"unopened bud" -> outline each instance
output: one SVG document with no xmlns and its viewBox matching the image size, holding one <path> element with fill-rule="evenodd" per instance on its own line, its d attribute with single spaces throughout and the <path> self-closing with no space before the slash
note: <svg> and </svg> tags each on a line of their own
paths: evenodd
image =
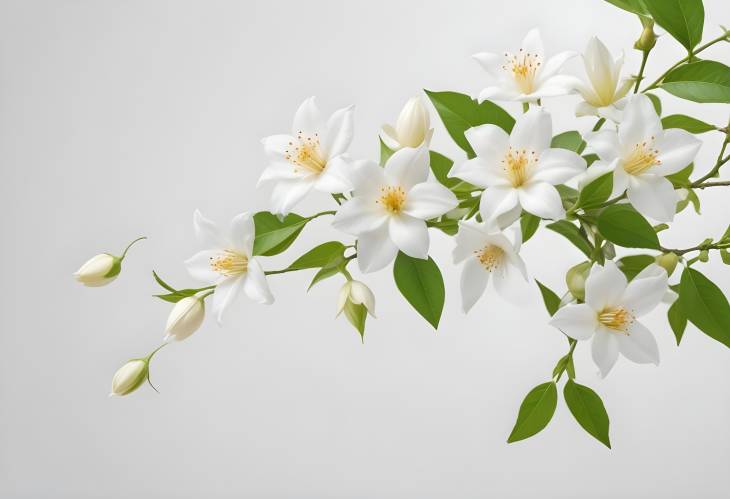
<svg viewBox="0 0 730 499">
<path fill-rule="evenodd" d="M 430 117 L 429 112 L 420 97 L 413 97 L 406 103 L 401 112 L 396 123 L 395 128 L 389 125 L 382 126 L 381 137 L 386 145 L 391 149 L 395 150 L 405 147 L 417 148 L 423 144 L 429 145 L 434 130 L 430 127 Z"/>
<path fill-rule="evenodd" d="M 134 359 L 129 361 L 116 371 L 112 381 L 111 396 L 124 396 L 133 392 L 142 385 L 148 376 L 149 368 L 147 359 Z"/>
<path fill-rule="evenodd" d="M 566 274 L 566 284 L 571 294 L 577 299 L 583 301 L 585 298 L 585 282 L 588 276 L 591 266 L 591 262 L 583 262 L 571 268 Z"/>
<path fill-rule="evenodd" d="M 93 287 L 103 286 L 113 281 L 119 274 L 121 270 L 121 258 L 105 253 L 94 256 L 81 266 L 78 271 L 74 274 L 75 279 L 86 286 Z"/>
<path fill-rule="evenodd" d="M 348 280 L 341 288 L 338 300 L 337 315 L 340 315 L 345 308 L 349 303 L 355 305 L 363 305 L 367 311 L 371 316 L 375 317 L 375 297 L 371 290 L 362 282 L 354 280 Z"/>
<path fill-rule="evenodd" d="M 658 265 L 665 269 L 668 276 L 671 276 L 677 265 L 679 258 L 674 252 L 668 252 L 670 253 L 665 253 L 656 257 L 655 260 Z"/>
<path fill-rule="evenodd" d="M 651 51 L 654 47 L 656 43 L 657 37 L 653 30 L 654 24 L 653 20 L 647 19 L 642 18 L 642 22 L 643 28 L 642 32 L 638 40 L 634 43 L 634 48 L 640 51 L 646 52 Z"/>
<path fill-rule="evenodd" d="M 205 307 L 203 298 L 192 296 L 181 299 L 175 305 L 167 318 L 165 342 L 169 339 L 173 339 L 177 341 L 182 341 L 194 333 L 199 328 L 203 321 L 205 314 Z"/>
</svg>

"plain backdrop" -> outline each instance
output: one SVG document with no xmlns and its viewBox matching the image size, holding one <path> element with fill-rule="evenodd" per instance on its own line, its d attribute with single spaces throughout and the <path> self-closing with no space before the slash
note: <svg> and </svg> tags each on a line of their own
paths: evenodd
<svg viewBox="0 0 730 499">
<path fill-rule="evenodd" d="M 631 48 L 641 29 L 636 18 L 601 1 L 411 1 L 317 2 L 1 1 L 0 5 L 0 205 L 2 209 L 0 348 L 0 494 L 2 498 L 329 498 L 441 498 L 512 497 L 615 498 L 726 497 L 730 481 L 730 359 L 727 348 L 690 326 L 678 349 L 661 306 L 645 321 L 659 340 L 661 366 L 639 366 L 621 359 L 606 380 L 600 380 L 585 343 L 575 353 L 579 381 L 600 393 L 610 414 L 613 450 L 606 449 L 577 425 L 561 399 L 551 424 L 535 438 L 509 445 L 505 442 L 525 393 L 546 380 L 568 343 L 548 322 L 542 303 L 535 290 L 516 305 L 505 303 L 491 290 L 467 317 L 459 310 L 458 271 L 450 262 L 451 239 L 433 231 L 431 253 L 444 271 L 447 293 L 443 320 L 437 333 L 407 305 L 394 286 L 390 269 L 362 277 L 376 293 L 378 320 L 369 320 L 365 344 L 343 318 L 333 318 L 340 279 L 331 279 L 306 292 L 312 271 L 269 278 L 277 302 L 270 308 L 239 300 L 220 328 L 210 319 L 191 339 L 162 349 L 151 366 L 160 395 L 147 386 L 127 398 L 107 398 L 112 373 L 129 358 L 145 355 L 161 342 L 169 305 L 150 296 L 159 290 L 150 277 L 153 268 L 179 288 L 193 284 L 181 263 L 198 249 L 190 224 L 195 207 L 222 223 L 243 210 L 267 210 L 269 191 L 254 188 L 265 163 L 260 137 L 289 130 L 294 110 L 304 98 L 316 94 L 324 111 L 356 104 L 355 157 L 378 158 L 378 127 L 395 119 L 404 101 L 424 88 L 476 94 L 489 80 L 469 55 L 478 51 L 516 49 L 528 28 L 541 27 L 547 51 L 583 50 L 590 36 L 597 35 L 616 53 L 626 50 L 627 72 L 636 72 L 640 54 Z M 726 190 L 702 192 L 703 217 L 688 208 L 660 238 L 666 246 L 689 246 L 723 233 L 730 217 Z M 582 256 L 558 235 L 543 229 L 522 250 L 531 275 L 562 292 L 564 272 Z M 83 288 L 71 276 L 81 263 L 98 252 L 117 252 L 138 234 L 150 237 L 131 251 L 119 280 L 102 289 Z M 267 269 L 281 268 L 315 244 L 338 237 L 325 218 L 311 224 L 287 253 L 263 261 Z M 572 117 L 576 96 L 546 100 L 558 130 L 589 130 L 595 120 Z M 684 103 L 659 92 L 667 114 L 687 111 L 719 125 L 727 122 L 728 106 Z M 684 55 L 680 45 L 663 35 L 647 67 L 653 78 Z M 730 22 L 730 3 L 707 0 L 706 40 L 719 34 L 718 24 Z M 716 255 L 699 268 L 728 293 L 730 271 Z M 434 148 L 458 160 L 464 159 L 434 115 Z M 708 133 L 696 167 L 705 172 L 713 162 L 722 136 Z M 329 196 L 313 195 L 296 210 L 307 215 L 333 206 Z M 704 56 L 730 63 L 729 47 L 717 45 Z M 579 59 L 566 66 L 572 74 L 583 74 Z M 518 105 L 504 104 L 515 115 Z"/>
</svg>

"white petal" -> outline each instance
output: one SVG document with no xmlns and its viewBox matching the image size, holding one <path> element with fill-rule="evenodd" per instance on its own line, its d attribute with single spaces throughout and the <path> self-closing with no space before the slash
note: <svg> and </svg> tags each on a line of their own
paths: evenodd
<svg viewBox="0 0 730 499">
<path fill-rule="evenodd" d="M 290 147 L 290 146 L 296 139 L 290 135 L 280 134 L 266 137 L 262 139 L 262 143 L 265 152 L 268 158 L 273 161 L 277 161 L 288 162 L 285 158 L 286 152 Z"/>
<path fill-rule="evenodd" d="M 538 75 L 538 85 L 546 81 L 557 73 L 568 60 L 579 55 L 573 51 L 563 51 L 551 57 L 542 65 Z"/>
<path fill-rule="evenodd" d="M 596 132 L 592 132 L 584 136 L 587 143 L 586 151 L 588 152 L 597 154 L 599 158 L 605 161 L 612 161 L 619 157 L 620 153 L 620 149 L 618 135 L 614 130 L 601 130 Z"/>
<path fill-rule="evenodd" d="M 530 95 L 530 101 L 532 101 L 546 97 L 552 97 L 565 95 L 576 92 L 574 91 L 580 84 L 580 80 L 574 76 L 566 75 L 554 75 L 540 82 L 540 86 Z"/>
<path fill-rule="evenodd" d="M 529 296 L 533 291 L 532 286 L 529 286 L 519 271 L 509 261 L 504 263 L 492 271 L 492 282 L 497 293 L 505 300 L 519 306 L 523 304 L 526 296 Z"/>
<path fill-rule="evenodd" d="M 521 47 L 523 52 L 538 55 L 541 59 L 544 54 L 544 49 L 542 39 L 538 28 L 534 28 L 529 30 L 522 42 Z"/>
<path fill-rule="evenodd" d="M 503 159 L 509 147 L 509 135 L 501 128 L 495 125 L 489 124 L 486 124 L 470 128 L 464 132 L 465 137 L 478 157 L 485 159 L 492 163 L 497 163 Z"/>
<path fill-rule="evenodd" d="M 296 204 L 297 204 L 310 192 L 314 185 L 316 178 L 306 178 L 290 180 L 282 180 L 277 182 L 272 191 L 271 199 L 272 207 L 272 212 L 284 215 L 288 214 Z"/>
<path fill-rule="evenodd" d="M 469 257 L 474 255 L 474 252 L 480 250 L 486 245 L 485 230 L 486 224 L 479 224 L 474 221 L 459 221 L 459 230 L 455 237 L 455 241 L 456 245 L 453 251 L 453 258 L 455 265 Z"/>
<path fill-rule="evenodd" d="M 628 284 L 621 300 L 624 306 L 629 309 L 634 317 L 639 317 L 653 310 L 663 299 L 668 288 L 667 284 L 668 278 L 666 271 L 658 265 L 654 264 L 647 267 Z"/>
<path fill-rule="evenodd" d="M 446 187 L 436 182 L 424 182 L 413 187 L 407 194 L 406 202 L 403 208 L 404 213 L 413 217 L 425 220 L 440 216 L 453 209 L 458 205 L 458 201 L 455 195 Z"/>
<path fill-rule="evenodd" d="M 234 277 L 230 277 L 224 280 L 217 285 L 213 297 L 213 305 L 212 309 L 218 323 L 221 324 L 225 310 L 228 308 L 238 294 L 243 284 L 244 280 L 243 275 Z"/>
<path fill-rule="evenodd" d="M 395 129 L 389 124 L 384 124 L 379 135 L 384 144 L 390 149 L 395 151 L 401 148 L 402 144 L 398 140 L 397 133 Z"/>
<path fill-rule="evenodd" d="M 319 191 L 333 194 L 336 193 L 349 192 L 352 188 L 353 168 L 351 164 L 346 160 L 345 155 L 340 155 L 329 160 L 326 165 L 324 170 L 317 176 L 314 187 Z"/>
<path fill-rule="evenodd" d="M 606 330 L 600 327 L 593 337 L 591 353 L 594 361 L 599 368 L 602 378 L 607 375 L 615 364 L 618 357 L 619 349 L 617 334 Z"/>
<path fill-rule="evenodd" d="M 523 209 L 528 212 L 541 218 L 556 220 L 564 218 L 565 214 L 560 196 L 554 186 L 544 182 L 536 182 L 525 185 L 518 190 L 519 202 Z"/>
<path fill-rule="evenodd" d="M 296 111 L 293 123 L 292 131 L 292 135 L 296 137 L 300 133 L 308 134 L 320 133 L 324 128 L 324 122 L 315 101 L 315 97 L 310 97 L 303 102 Z"/>
<path fill-rule="evenodd" d="M 385 224 L 379 229 L 363 234 L 358 237 L 358 254 L 357 258 L 359 267 L 362 272 L 371 272 L 379 270 L 385 267 L 394 259 L 398 252 L 398 247 L 390 240 L 388 226 L 389 225 Z"/>
<path fill-rule="evenodd" d="M 642 324 L 638 321 L 634 321 L 629 328 L 626 335 L 617 334 L 619 349 L 622 355 L 633 362 L 642 364 L 651 363 L 658 365 L 659 361 L 659 350 L 655 339 L 651 332 Z"/>
<path fill-rule="evenodd" d="M 505 86 L 487 86 L 478 94 L 478 102 L 481 103 L 487 100 L 510 101 L 517 100 L 521 94 L 513 88 Z"/>
<path fill-rule="evenodd" d="M 511 133 L 509 143 L 514 147 L 520 149 L 525 149 L 539 153 L 549 147 L 552 137 L 552 123 L 550 115 L 540 107 L 532 107 L 530 110 L 518 117 Z"/>
<path fill-rule="evenodd" d="M 613 185 L 611 197 L 615 197 L 620 195 L 624 193 L 628 187 L 631 176 L 624 169 L 620 164 L 621 159 L 616 159 L 611 163 L 617 166 L 614 169 L 613 181 Z"/>
<path fill-rule="evenodd" d="M 484 70 L 488 72 L 492 76 L 496 78 L 500 77 L 502 73 L 502 67 L 504 63 L 504 57 L 493 53 L 482 52 L 473 55 L 472 58 L 476 60 Z"/>
<path fill-rule="evenodd" d="M 631 99 L 625 108 L 623 118 L 618 131 L 620 143 L 625 153 L 629 153 L 635 145 L 651 138 L 659 136 L 662 130 L 661 123 L 650 99 L 642 94 L 635 94 Z"/>
<path fill-rule="evenodd" d="M 454 178 L 458 178 L 479 187 L 504 186 L 509 186 L 510 182 L 503 168 L 497 163 L 480 157 L 476 157 L 454 165 L 447 176 Z"/>
<path fill-rule="evenodd" d="M 597 315 L 596 311 L 586 304 L 569 304 L 559 309 L 551 319 L 550 324 L 560 330 L 568 336 L 577 340 L 585 340 L 593 336 L 598 326 Z"/>
<path fill-rule="evenodd" d="M 673 186 L 670 181 L 661 176 L 653 175 L 641 175 L 639 176 L 629 176 L 629 184 L 627 194 L 629 200 L 634 207 L 643 215 L 654 219 L 661 222 L 669 222 L 673 220 L 676 209 L 677 197 Z"/>
<path fill-rule="evenodd" d="M 657 158 L 661 163 L 651 168 L 651 173 L 663 176 L 670 175 L 681 170 L 693 162 L 702 144 L 702 142 L 693 135 L 685 130 L 679 129 L 669 129 L 664 131 L 661 137 L 654 145 L 659 152 Z"/>
<path fill-rule="evenodd" d="M 327 122 L 326 127 L 326 133 L 324 137 L 324 152 L 329 159 L 346 152 L 351 143 L 354 133 L 354 106 L 350 106 L 334 112 Z"/>
<path fill-rule="evenodd" d="M 284 161 L 277 161 L 269 164 L 264 170 L 258 180 L 257 187 L 261 187 L 264 183 L 272 181 L 285 180 L 300 179 L 307 176 L 295 170 L 292 164 Z"/>
<path fill-rule="evenodd" d="M 397 151 L 388 159 L 385 165 L 384 170 L 386 178 L 393 185 L 400 186 L 409 191 L 415 185 L 426 181 L 429 173 L 429 150 L 425 147 L 417 148 L 404 148 Z"/>
<path fill-rule="evenodd" d="M 585 288 L 585 301 L 593 310 L 598 312 L 603 311 L 606 307 L 610 307 L 619 305 L 627 285 L 626 277 L 613 261 L 606 260 L 604 266 L 594 265 L 586 281 Z"/>
<path fill-rule="evenodd" d="M 389 232 L 390 238 L 397 247 L 404 253 L 412 257 L 424 259 L 428 257 L 429 241 L 428 229 L 424 221 L 407 215 L 402 214 L 390 217 L 389 222 Z"/>
<path fill-rule="evenodd" d="M 575 113 L 577 117 L 590 116 L 598 116 L 598 108 L 592 105 L 585 101 L 580 101 L 576 106 Z"/>
<path fill-rule="evenodd" d="M 252 216 L 247 211 L 238 215 L 232 219 L 230 231 L 230 239 L 234 249 L 241 252 L 248 257 L 252 255 L 254 239 L 255 239 L 255 226 Z"/>
<path fill-rule="evenodd" d="M 208 283 L 215 283 L 221 279 L 221 275 L 218 273 L 212 270 L 210 263 L 211 259 L 221 255 L 221 250 L 216 250 L 212 249 L 200 251 L 184 262 L 188 271 L 193 278 Z"/>
<path fill-rule="evenodd" d="M 333 227 L 346 233 L 354 235 L 358 235 L 375 230 L 381 227 L 388 219 L 387 212 L 381 208 L 374 200 L 361 197 L 354 197 L 343 204 L 338 210 L 332 223 Z"/>
<path fill-rule="evenodd" d="M 613 173 L 619 163 L 618 159 L 611 162 L 601 160 L 597 160 L 591 164 L 591 165 L 578 179 L 578 187 L 581 189 L 598 178 L 608 173 Z"/>
<path fill-rule="evenodd" d="M 201 244 L 210 248 L 224 248 L 228 243 L 228 242 L 224 234 L 214 222 L 204 217 L 200 211 L 196 209 L 194 213 L 193 222 L 194 231 L 197 238 Z"/>
<path fill-rule="evenodd" d="M 482 266 L 476 258 L 471 258 L 466 261 L 463 267 L 460 280 L 460 285 L 462 300 L 462 309 L 464 313 L 467 313 L 484 293 L 489 277 L 489 273 Z"/>
<path fill-rule="evenodd" d="M 355 304 L 363 304 L 371 316 L 375 317 L 375 297 L 370 288 L 360 281 L 356 281 L 352 280 L 349 293 L 350 300 Z"/>
<path fill-rule="evenodd" d="M 510 186 L 493 186 L 485 190 L 482 194 L 480 202 L 480 212 L 484 221 L 494 221 L 503 214 L 510 212 L 515 206 L 519 206 L 517 191 Z"/>
<path fill-rule="evenodd" d="M 248 264 L 248 268 L 243 280 L 243 290 L 247 297 L 253 301 L 260 304 L 269 304 L 273 303 L 274 299 L 271 293 L 267 282 L 265 273 L 258 262 L 257 258 L 250 258 Z"/>
<path fill-rule="evenodd" d="M 530 179 L 531 182 L 546 182 L 552 185 L 561 184 L 585 171 L 586 167 L 586 160 L 574 152 L 564 149 L 550 148 L 545 150 L 540 154 L 537 168 Z"/>
<path fill-rule="evenodd" d="M 612 56 L 604 44 L 598 38 L 594 37 L 589 41 L 584 57 L 586 72 L 591 82 L 593 88 L 601 99 L 605 102 L 610 101 L 614 94 L 616 87 L 616 83 L 614 80 L 614 62 Z"/>
<path fill-rule="evenodd" d="M 383 168 L 372 161 L 367 160 L 365 161 L 354 161 L 350 170 L 351 176 L 351 180 L 354 190 L 355 197 L 370 197 L 374 199 L 378 197 L 381 189 L 389 184 L 388 183 L 384 173 Z"/>
</svg>

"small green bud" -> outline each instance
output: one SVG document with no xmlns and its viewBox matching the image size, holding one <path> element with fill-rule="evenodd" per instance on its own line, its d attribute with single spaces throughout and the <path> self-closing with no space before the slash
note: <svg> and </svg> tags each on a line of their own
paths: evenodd
<svg viewBox="0 0 730 499">
<path fill-rule="evenodd" d="M 698 258 L 701 262 L 705 263 L 709 261 L 709 254 L 708 250 L 704 250 L 700 251 Z"/>
<path fill-rule="evenodd" d="M 588 276 L 591 267 L 591 263 L 586 261 L 572 267 L 566 274 L 566 284 L 571 294 L 577 299 L 581 301 L 585 299 L 585 282 Z"/>
<path fill-rule="evenodd" d="M 639 39 L 635 42 L 634 47 L 635 49 L 640 51 L 647 52 L 651 51 L 654 47 L 656 43 L 657 37 L 653 30 L 654 24 L 653 20 L 647 19 L 642 18 L 643 29 Z"/>
<path fill-rule="evenodd" d="M 656 263 L 660 266 L 664 268 L 670 277 L 674 271 L 679 260 L 679 258 L 674 252 L 670 252 L 657 256 L 655 259 Z"/>
<path fill-rule="evenodd" d="M 132 359 L 122 366 L 113 376 L 112 385 L 110 396 L 124 396 L 133 392 L 141 386 L 148 377 L 149 365 L 147 359 Z"/>
</svg>

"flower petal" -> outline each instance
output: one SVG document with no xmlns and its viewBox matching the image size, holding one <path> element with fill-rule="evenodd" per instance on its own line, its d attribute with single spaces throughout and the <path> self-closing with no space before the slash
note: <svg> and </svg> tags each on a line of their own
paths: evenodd
<svg viewBox="0 0 730 499">
<path fill-rule="evenodd" d="M 262 173 L 257 183 L 257 187 L 261 187 L 266 182 L 282 180 L 294 180 L 308 177 L 295 169 L 292 164 L 282 161 L 277 161 L 269 164 Z"/>
<path fill-rule="evenodd" d="M 523 209 L 528 212 L 541 218 L 556 220 L 564 218 L 565 214 L 560 196 L 555 187 L 545 182 L 532 182 L 518 189 L 519 202 Z"/>
<path fill-rule="evenodd" d="M 221 254 L 221 250 L 217 249 L 208 249 L 197 253 L 187 260 L 184 263 L 188 271 L 193 278 L 208 283 L 215 283 L 221 279 L 221 275 L 218 273 L 212 270 L 210 263 L 212 259 L 217 257 Z"/>
<path fill-rule="evenodd" d="M 402 187 L 407 191 L 417 184 L 425 182 L 428 177 L 429 171 L 429 153 L 427 147 L 420 147 L 418 148 L 404 148 L 397 151 L 387 160 L 384 169 L 385 175 L 388 181 L 392 185 L 396 185 Z"/>
<path fill-rule="evenodd" d="M 316 178 L 309 177 L 305 178 L 288 180 L 281 180 L 277 182 L 272 191 L 271 199 L 272 207 L 272 212 L 283 215 L 288 214 L 294 206 L 302 200 L 313 188 Z"/>
<path fill-rule="evenodd" d="M 504 63 L 504 57 L 497 54 L 485 52 L 483 52 L 472 55 L 472 58 L 476 60 L 485 71 L 495 78 L 499 78 L 502 74 L 502 67 Z"/>
<path fill-rule="evenodd" d="M 353 168 L 351 163 L 346 159 L 346 155 L 340 155 L 329 160 L 324 169 L 317 177 L 313 187 L 319 191 L 333 194 L 337 193 L 348 192 L 352 189 Z"/>
<path fill-rule="evenodd" d="M 381 228 L 367 233 L 361 234 L 358 238 L 358 254 L 357 258 L 359 267 L 362 272 L 371 272 L 379 270 L 385 267 L 394 259 L 398 252 L 397 246 L 391 241 L 387 224 L 383 224 Z"/>
<path fill-rule="evenodd" d="M 220 282 L 216 287 L 213 296 L 213 305 L 212 310 L 219 324 L 222 324 L 223 315 L 225 311 L 230 305 L 238 294 L 244 283 L 244 275 L 238 275 L 240 276 L 229 277 Z"/>
<path fill-rule="evenodd" d="M 548 148 L 552 139 L 552 123 L 550 115 L 540 107 L 532 107 L 529 111 L 519 116 L 510 135 L 510 145 L 515 148 L 541 153 L 544 149 Z"/>
<path fill-rule="evenodd" d="M 388 218 L 387 212 L 384 210 L 373 200 L 362 197 L 354 197 L 340 206 L 331 225 L 336 229 L 352 235 L 358 235 L 375 230 L 384 225 Z"/>
<path fill-rule="evenodd" d="M 651 332 L 642 324 L 635 320 L 630 326 L 626 335 L 616 335 L 618 340 L 619 350 L 622 355 L 633 362 L 642 364 L 651 363 L 658 365 L 659 361 L 659 350 L 655 339 Z"/>
<path fill-rule="evenodd" d="M 484 269 L 476 258 L 472 257 L 467 260 L 463 267 L 460 280 L 460 285 L 462 300 L 462 309 L 464 313 L 468 313 L 473 306 L 484 293 L 489 277 L 489 273 Z"/>
<path fill-rule="evenodd" d="M 504 84 L 504 86 L 495 86 L 495 85 L 486 87 L 478 94 L 478 102 L 481 103 L 487 100 L 509 101 L 516 100 L 520 97 L 521 93 L 511 87 Z"/>
<path fill-rule="evenodd" d="M 444 186 L 436 182 L 424 182 L 414 186 L 407 194 L 406 202 L 403 208 L 403 213 L 419 219 L 426 220 L 440 216 L 453 209 L 458 205 L 458 201 L 454 193 Z"/>
<path fill-rule="evenodd" d="M 394 244 L 404 253 L 411 257 L 425 259 L 428 257 L 429 242 L 429 236 L 427 227 L 425 221 L 403 214 L 391 216 L 389 220 L 389 235 Z"/>
<path fill-rule="evenodd" d="M 618 130 L 619 140 L 624 153 L 629 154 L 635 145 L 651 138 L 659 136 L 662 131 L 661 123 L 650 99 L 642 94 L 634 94 L 628 103 L 624 111 L 623 118 Z"/>
<path fill-rule="evenodd" d="M 566 62 L 572 58 L 576 57 L 579 53 L 572 51 L 563 51 L 551 57 L 542 65 L 538 75 L 538 86 L 558 73 L 558 72 Z"/>
<path fill-rule="evenodd" d="M 573 178 L 586 170 L 586 160 L 574 152 L 564 149 L 550 148 L 545 150 L 540 154 L 537 168 L 530 179 L 531 182 L 546 182 L 552 185 L 561 184 Z"/>
<path fill-rule="evenodd" d="M 663 176 L 670 175 L 681 170 L 693 162 L 702 144 L 702 142 L 693 135 L 685 130 L 679 129 L 669 129 L 664 131 L 661 137 L 654 145 L 659 152 L 657 158 L 661 163 L 651 168 L 651 172 Z"/>
<path fill-rule="evenodd" d="M 510 182 L 503 169 L 496 163 L 480 157 L 476 157 L 454 165 L 450 171 L 447 177 L 457 178 L 470 183 L 479 187 L 505 186 L 509 186 Z"/>
<path fill-rule="evenodd" d="M 615 364 L 618 357 L 619 349 L 617 334 L 609 331 L 604 328 L 599 328 L 593 337 L 591 349 L 592 357 L 594 361 L 599 368 L 601 376 L 605 378 Z"/>
<path fill-rule="evenodd" d="M 375 199 L 379 196 L 381 188 L 388 185 L 388 183 L 382 167 L 370 160 L 354 161 L 350 169 L 351 182 L 353 186 L 355 197 L 369 197 Z"/>
<path fill-rule="evenodd" d="M 668 289 L 668 277 L 666 272 L 660 265 L 652 264 L 647 267 L 630 282 L 628 284 L 621 300 L 624 306 L 631 310 L 632 315 L 639 317 L 653 310 L 663 299 Z"/>
<path fill-rule="evenodd" d="M 596 311 L 586 304 L 568 304 L 557 311 L 551 319 L 550 324 L 558 329 L 568 336 L 577 340 L 585 340 L 590 338 L 595 333 L 598 326 L 597 315 Z"/>
<path fill-rule="evenodd" d="M 495 221 L 503 214 L 510 212 L 515 206 L 519 206 L 519 201 L 517 191 L 510 186 L 494 186 L 488 188 L 482 193 L 480 203 L 480 212 L 484 221 Z"/>
<path fill-rule="evenodd" d="M 486 224 L 479 224 L 473 220 L 459 221 L 459 230 L 455 237 L 455 241 L 456 245 L 453 251 L 453 259 L 455 264 L 460 263 L 467 258 L 474 255 L 474 252 L 480 250 L 486 245 L 485 230 Z"/>
<path fill-rule="evenodd" d="M 585 303 L 589 305 L 593 310 L 598 312 L 603 311 L 606 307 L 610 307 L 619 305 L 627 285 L 626 277 L 613 261 L 606 260 L 604 266 L 594 265 L 585 283 Z"/>
<path fill-rule="evenodd" d="M 321 132 L 324 128 L 324 122 L 315 101 L 315 97 L 311 96 L 300 105 L 295 114 L 293 122 L 292 135 L 295 137 L 302 133 L 307 135 Z"/>
<path fill-rule="evenodd" d="M 619 140 L 617 132 L 613 130 L 602 130 L 589 133 L 583 137 L 587 143 L 586 151 L 597 154 L 599 158 L 605 161 L 612 161 L 620 156 L 620 151 Z"/>
<path fill-rule="evenodd" d="M 296 139 L 290 135 L 282 134 L 265 137 L 262 140 L 262 144 L 264 148 L 264 151 L 268 158 L 273 161 L 280 161 L 288 163 L 286 159 L 287 152 L 290 148 L 291 145 Z"/>
<path fill-rule="evenodd" d="M 538 28 L 534 28 L 528 31 L 521 44 L 522 51 L 526 53 L 534 54 L 542 58 L 544 54 L 544 49 L 542 39 Z"/>
<path fill-rule="evenodd" d="M 525 297 L 530 295 L 534 291 L 521 274 L 508 260 L 500 265 L 492 271 L 492 282 L 497 293 L 505 300 L 519 306 L 524 303 Z"/>
<path fill-rule="evenodd" d="M 678 198 L 673 186 L 670 181 L 661 176 L 648 174 L 637 176 L 630 175 L 627 193 L 628 198 L 632 205 L 643 215 L 654 219 L 661 222 L 671 222 L 675 214 Z"/>
<path fill-rule="evenodd" d="M 335 111 L 328 120 L 326 126 L 326 132 L 323 143 L 325 155 L 330 159 L 347 151 L 350 145 L 354 135 L 354 105 Z"/>
<path fill-rule="evenodd" d="M 395 151 L 401 148 L 402 146 L 398 140 L 397 132 L 390 124 L 386 124 L 382 126 L 381 131 L 379 135 L 384 144 L 390 149 Z"/>
<path fill-rule="evenodd" d="M 234 249 L 241 252 L 245 255 L 250 258 L 252 254 L 255 235 L 255 226 L 252 216 L 247 211 L 234 217 L 231 222 L 230 233 L 230 239 Z"/>
<path fill-rule="evenodd" d="M 211 248 L 223 248 L 228 245 L 229 242 L 223 233 L 215 223 L 203 216 L 201 212 L 196 209 L 194 213 L 193 222 L 194 231 L 197 238 L 202 245 Z"/>
<path fill-rule="evenodd" d="M 480 126 L 472 127 L 464 132 L 465 137 L 478 157 L 482 158 L 492 163 L 497 163 L 503 159 L 509 147 L 509 135 L 501 128 L 492 124 L 485 124 Z"/>
<path fill-rule="evenodd" d="M 248 268 L 243 280 L 243 290 L 247 297 L 253 301 L 260 304 L 271 304 L 274 300 L 269 288 L 264 270 L 261 267 L 256 258 L 250 258 L 248 264 Z"/>
</svg>

